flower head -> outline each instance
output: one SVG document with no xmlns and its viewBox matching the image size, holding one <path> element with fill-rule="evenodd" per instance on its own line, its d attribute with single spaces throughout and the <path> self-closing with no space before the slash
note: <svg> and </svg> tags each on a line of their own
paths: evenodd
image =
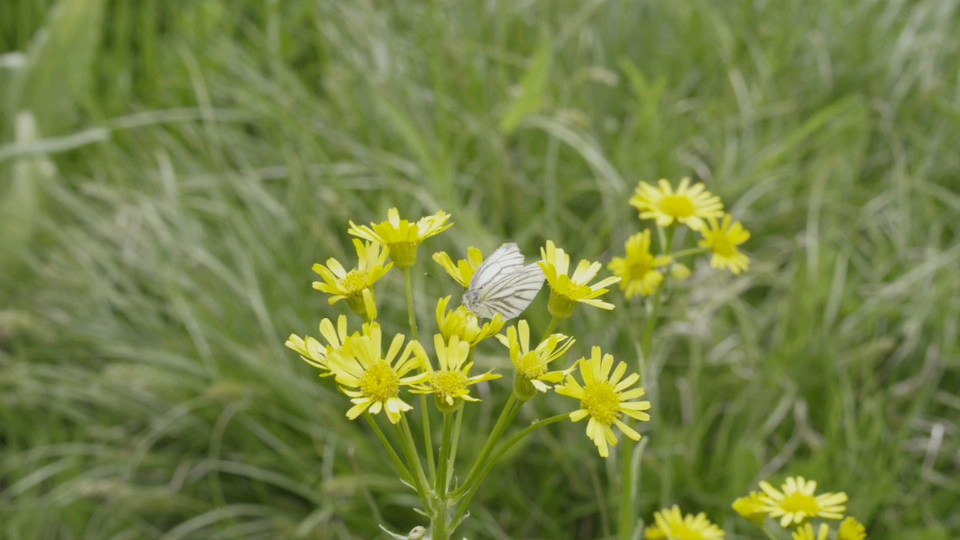
<svg viewBox="0 0 960 540">
<path fill-rule="evenodd" d="M 689 267 L 681 263 L 674 263 L 670 268 L 670 274 L 672 279 L 676 281 L 681 281 L 685 280 L 690 277 L 691 273 L 692 273 Z"/>
<path fill-rule="evenodd" d="M 654 292 L 663 280 L 664 276 L 656 268 L 670 264 L 672 259 L 668 256 L 655 256 L 650 253 L 651 239 L 651 234 L 649 229 L 631 236 L 625 244 L 626 258 L 614 257 L 608 265 L 609 270 L 621 278 L 620 287 L 625 293 L 627 300 L 637 295 L 648 295 Z"/>
<path fill-rule="evenodd" d="M 640 210 L 640 219 L 655 219 L 659 226 L 669 226 L 675 221 L 688 225 L 691 229 L 700 230 L 704 224 L 702 219 L 712 217 L 721 217 L 723 213 L 723 206 L 720 198 L 705 190 L 705 186 L 700 183 L 690 186 L 690 178 L 683 178 L 675 192 L 667 180 L 660 179 L 657 188 L 641 180 L 636 190 L 636 194 L 629 200 L 630 204 Z"/>
<path fill-rule="evenodd" d="M 409 386 L 423 379 L 423 374 L 405 377 L 407 373 L 427 363 L 425 352 L 417 341 L 412 340 L 404 347 L 404 335 L 396 334 L 385 356 L 381 356 L 381 328 L 376 322 L 363 325 L 363 333 L 348 337 L 340 350 L 332 353 L 327 358 L 327 363 L 342 391 L 349 396 L 354 405 L 346 414 L 351 421 L 364 412 L 376 414 L 385 409 L 389 421 L 395 424 L 400 420 L 402 413 L 413 408 L 399 397 L 400 386 Z"/>
<path fill-rule="evenodd" d="M 721 224 L 713 217 L 707 219 L 709 226 L 700 230 L 703 238 L 698 245 L 709 249 L 714 253 L 711 259 L 711 266 L 720 269 L 726 268 L 736 275 L 749 268 L 749 258 L 738 250 L 737 246 L 747 241 L 750 237 L 750 232 L 745 229 L 739 221 L 731 223 L 731 215 L 725 214 Z"/>
<path fill-rule="evenodd" d="M 312 337 L 308 336 L 304 338 L 291 334 L 285 344 L 289 348 L 299 353 L 304 361 L 313 366 L 322 370 L 321 377 L 332 375 L 327 364 L 327 357 L 341 349 L 348 336 L 347 331 L 347 318 L 344 314 L 338 318 L 336 330 L 329 319 L 323 319 L 319 326 L 320 332 L 327 342 L 326 346 L 321 345 L 319 341 Z"/>
<path fill-rule="evenodd" d="M 627 436 L 634 440 L 639 440 L 641 435 L 621 420 L 622 414 L 641 421 L 649 421 L 650 417 L 645 411 L 650 409 L 651 405 L 649 401 L 631 401 L 643 396 L 645 392 L 643 388 L 628 389 L 639 380 L 639 374 L 633 373 L 624 378 L 628 366 L 620 361 L 614 370 L 614 357 L 609 354 L 602 355 L 599 347 L 593 347 L 590 359 L 581 358 L 578 363 L 583 385 L 578 382 L 572 373 L 566 375 L 565 384 L 556 387 L 555 391 L 559 394 L 581 400 L 581 408 L 571 413 L 570 418 L 575 422 L 588 417 L 587 434 L 597 446 L 601 456 L 605 457 L 609 456 L 608 445 L 615 445 L 617 440 L 612 428 L 614 424 Z"/>
<path fill-rule="evenodd" d="M 416 261 L 418 247 L 425 239 L 437 235 L 453 225 L 446 223 L 450 216 L 441 210 L 434 215 L 424 217 L 415 223 L 400 219 L 397 208 L 391 208 L 388 212 L 388 221 L 376 224 L 358 226 L 350 220 L 349 234 L 384 245 L 388 248 L 390 256 L 397 267 L 404 270 L 413 266 Z"/>
<path fill-rule="evenodd" d="M 829 532 L 829 527 L 825 524 L 821 524 L 815 534 L 814 529 L 810 523 L 807 523 L 802 526 L 797 528 L 795 532 L 792 533 L 792 540 L 827 540 L 827 536 Z"/>
<path fill-rule="evenodd" d="M 376 319 L 376 310 L 372 286 L 393 267 L 393 263 L 386 264 L 387 253 L 379 244 L 371 242 L 364 243 L 355 239 L 353 243 L 358 255 L 358 266 L 348 272 L 336 259 L 328 258 L 326 266 L 314 263 L 313 270 L 323 278 L 323 282 L 313 282 L 314 288 L 331 295 L 328 303 L 333 304 L 345 298 L 354 312 L 368 320 Z"/>
<path fill-rule="evenodd" d="M 451 311 L 447 311 L 447 305 L 452 297 L 448 296 L 438 300 L 437 313 L 438 326 L 443 337 L 448 340 L 455 335 L 472 346 L 498 333 L 503 327 L 505 322 L 501 314 L 495 315 L 493 319 L 486 323 L 481 325 L 478 317 L 462 305 Z"/>
<path fill-rule="evenodd" d="M 761 524 L 765 521 L 766 517 L 765 505 L 761 496 L 758 492 L 751 491 L 748 496 L 736 499 L 732 505 L 734 510 L 742 516 L 757 524 Z"/>
<path fill-rule="evenodd" d="M 551 288 L 551 294 L 548 306 L 549 314 L 561 320 L 569 317 L 577 303 L 583 303 L 604 309 L 613 309 L 613 305 L 596 299 L 609 291 L 607 287 L 620 281 L 621 277 L 609 277 L 589 286 L 589 281 L 595 277 L 602 266 L 599 262 L 590 262 L 582 259 L 571 276 L 569 272 L 570 266 L 570 257 L 563 249 L 557 248 L 553 242 L 548 240 L 545 248 L 541 248 L 542 261 L 538 263 L 542 269 Z"/>
<path fill-rule="evenodd" d="M 447 252 L 437 252 L 432 256 L 433 260 L 442 266 L 446 272 L 458 282 L 464 289 L 468 288 L 471 280 L 475 272 L 483 262 L 483 256 L 481 251 L 477 248 L 473 247 L 468 247 L 468 255 L 466 260 L 459 260 L 455 265 Z"/>
<path fill-rule="evenodd" d="M 865 540 L 867 536 L 865 526 L 852 517 L 846 517 L 841 523 L 838 529 L 837 540 Z"/>
<path fill-rule="evenodd" d="M 689 514 L 683 515 L 679 507 L 675 505 L 671 508 L 662 510 L 654 514 L 655 525 L 646 529 L 646 539 L 651 540 L 657 539 L 670 540 L 723 540 L 726 534 L 718 527 L 710 522 L 705 513 L 700 513 L 695 516 Z"/>
<path fill-rule="evenodd" d="M 815 481 L 808 481 L 801 477 L 788 477 L 782 486 L 782 492 L 774 488 L 767 482 L 760 482 L 759 486 L 763 490 L 764 494 L 760 496 L 764 504 L 763 510 L 772 518 L 780 518 L 780 526 L 786 528 L 793 524 L 800 525 L 810 518 L 817 517 L 828 519 L 841 519 L 846 508 L 844 504 L 849 498 L 845 493 L 827 493 L 820 495 L 814 495 L 817 484 Z"/>
<path fill-rule="evenodd" d="M 526 400 L 532 399 L 536 391 L 545 392 L 551 388 L 551 383 L 560 383 L 568 371 L 549 371 L 549 364 L 562 356 L 572 346 L 575 341 L 572 337 L 557 333 L 551 335 L 545 339 L 534 349 L 530 350 L 530 335 L 528 322 L 524 320 L 520 320 L 515 327 L 510 327 L 507 332 L 507 336 L 497 335 L 498 340 L 509 349 L 511 360 L 516 370 L 517 379 L 515 386 L 519 398 Z"/>
<path fill-rule="evenodd" d="M 464 401 L 480 401 L 469 395 L 469 386 L 481 382 L 500 378 L 500 376 L 491 372 L 471 377 L 469 373 L 473 365 L 468 359 L 470 355 L 470 347 L 468 342 L 460 340 L 459 336 L 453 336 L 448 340 L 438 333 L 435 337 L 435 348 L 438 361 L 439 369 L 435 371 L 427 361 L 424 366 L 425 370 L 424 378 L 412 387 L 412 393 L 434 394 L 439 409 L 444 412 L 452 412 L 461 406 Z"/>
</svg>

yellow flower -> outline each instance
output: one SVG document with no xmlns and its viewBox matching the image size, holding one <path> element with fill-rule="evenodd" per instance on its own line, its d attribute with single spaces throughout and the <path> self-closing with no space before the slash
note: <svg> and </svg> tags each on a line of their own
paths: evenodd
<svg viewBox="0 0 960 540">
<path fill-rule="evenodd" d="M 498 333 L 503 327 L 505 323 L 502 315 L 498 314 L 490 321 L 481 326 L 479 318 L 463 306 L 458 307 L 452 311 L 447 311 L 446 309 L 451 297 L 447 296 L 438 301 L 437 310 L 437 316 L 438 326 L 443 337 L 448 340 L 455 335 L 472 346 Z"/>
<path fill-rule="evenodd" d="M 424 374 L 404 378 L 410 371 L 427 363 L 425 352 L 417 341 L 412 340 L 403 348 L 404 336 L 398 333 L 393 340 L 386 355 L 381 357 L 381 328 L 376 322 L 363 325 L 363 333 L 348 337 L 340 350 L 332 353 L 327 358 L 327 363 L 342 391 L 350 397 L 354 405 L 346 414 L 351 421 L 365 411 L 375 415 L 384 409 L 390 422 L 397 424 L 402 413 L 413 408 L 399 397 L 400 386 L 409 386 L 423 379 Z"/>
<path fill-rule="evenodd" d="M 609 277 L 589 286 L 589 281 L 595 277 L 602 266 L 599 262 L 580 261 L 572 276 L 569 275 L 570 257 L 563 249 L 557 248 L 553 242 L 548 240 L 545 248 L 541 248 L 542 261 L 537 262 L 543 270 L 552 290 L 547 309 L 553 317 L 560 319 L 569 318 L 578 302 L 609 310 L 615 307 L 611 304 L 595 299 L 608 292 L 607 286 L 620 282 L 621 277 Z"/>
<path fill-rule="evenodd" d="M 610 354 L 602 355 L 599 347 L 593 347 L 590 359 L 581 358 L 578 362 L 580 374 L 585 384 L 581 386 L 572 374 L 567 374 L 564 385 L 557 386 L 555 390 L 558 394 L 581 400 L 581 409 L 570 413 L 571 420 L 576 422 L 588 417 L 587 434 L 595 443 L 602 457 L 609 456 L 608 445 L 616 445 L 617 440 L 611 426 L 615 425 L 627 436 L 634 440 L 639 440 L 641 435 L 619 419 L 623 414 L 640 421 L 649 421 L 650 417 L 645 411 L 650 409 L 651 405 L 649 401 L 630 401 L 643 396 L 645 392 L 643 388 L 627 389 L 639 380 L 639 375 L 635 373 L 623 378 L 628 366 L 621 362 L 613 369 L 614 359 Z"/>
<path fill-rule="evenodd" d="M 813 527 L 810 523 L 807 523 L 802 526 L 797 528 L 795 532 L 792 533 L 792 540 L 826 540 L 829 532 L 829 527 L 825 524 L 821 524 L 815 534 Z"/>
<path fill-rule="evenodd" d="M 636 194 L 628 202 L 640 211 L 640 219 L 655 219 L 659 226 L 670 226 L 675 221 L 688 225 L 691 229 L 699 230 L 704 226 L 703 218 L 720 217 L 724 214 L 721 199 L 705 190 L 705 185 L 698 183 L 690 187 L 690 178 L 683 178 L 675 192 L 667 180 L 660 179 L 658 188 L 641 181 L 636 189 Z"/>
<path fill-rule="evenodd" d="M 677 281 L 681 281 L 685 280 L 690 277 L 691 273 L 692 273 L 689 267 L 681 263 L 675 263 L 670 267 L 670 272 L 671 278 Z"/>
<path fill-rule="evenodd" d="M 846 508 L 844 504 L 848 499 L 846 493 L 827 493 L 820 495 L 814 495 L 817 484 L 815 481 L 808 481 L 801 477 L 788 477 L 782 487 L 782 492 L 774 488 L 768 483 L 764 481 L 759 484 L 764 493 L 761 498 L 764 504 L 763 510 L 772 518 L 780 518 L 781 527 L 786 528 L 794 524 L 803 524 L 808 518 L 818 517 L 828 519 L 841 519 Z"/>
<path fill-rule="evenodd" d="M 289 348 L 299 353 L 304 361 L 313 366 L 324 371 L 320 377 L 332 375 L 327 364 L 327 357 L 341 349 L 348 336 L 347 331 L 347 318 L 344 314 L 338 318 L 338 324 L 336 330 L 330 319 L 323 319 L 319 326 L 320 332 L 327 342 L 328 346 L 323 346 L 315 338 L 308 336 L 304 339 L 292 333 L 284 344 Z"/>
<path fill-rule="evenodd" d="M 524 320 L 520 320 L 515 327 L 510 327 L 507 332 L 507 336 L 497 335 L 497 339 L 509 350 L 512 362 L 516 369 L 515 389 L 519 398 L 525 401 L 533 398 L 537 391 L 545 392 L 551 388 L 550 383 L 560 383 L 568 371 L 548 371 L 550 363 L 558 359 L 572 346 L 575 341 L 572 337 L 557 333 L 551 335 L 541 342 L 534 350 L 530 349 L 530 335 L 528 323 Z"/>
<path fill-rule="evenodd" d="M 625 244 L 626 258 L 614 257 L 608 265 L 610 271 L 621 278 L 620 287 L 625 293 L 627 300 L 637 295 L 648 295 L 654 292 L 662 282 L 664 277 L 656 268 L 669 264 L 672 259 L 668 256 L 653 256 L 650 251 L 651 241 L 651 234 L 649 229 L 631 236 Z"/>
<path fill-rule="evenodd" d="M 865 540 L 867 536 L 864 525 L 860 523 L 853 517 L 846 517 L 841 523 L 838 529 L 837 540 Z"/>
<path fill-rule="evenodd" d="M 475 272 L 483 262 L 483 256 L 481 251 L 477 248 L 473 247 L 468 247 L 468 260 L 459 260 L 455 266 L 449 255 L 444 252 L 437 252 L 432 256 L 433 260 L 442 266 L 446 272 L 458 282 L 464 289 L 468 288 L 471 280 Z"/>
<path fill-rule="evenodd" d="M 762 524 L 766 518 L 766 513 L 764 509 L 764 503 L 761 495 L 756 492 L 751 491 L 748 496 L 736 499 L 732 505 L 734 510 L 742 516 L 757 524 Z"/>
<path fill-rule="evenodd" d="M 463 401 L 481 401 L 469 395 L 469 386 L 484 381 L 497 379 L 501 377 L 491 371 L 481 375 L 470 377 L 469 372 L 474 362 L 468 362 L 470 354 L 470 347 L 468 342 L 460 340 L 459 336 L 452 336 L 448 341 L 438 333 L 435 337 L 435 348 L 439 366 L 439 370 L 434 370 L 429 362 L 425 362 L 424 367 L 425 371 L 424 378 L 412 387 L 411 392 L 425 394 L 434 394 L 439 409 L 446 413 L 454 411 L 462 405 Z"/>
<path fill-rule="evenodd" d="M 710 522 L 704 513 L 700 513 L 695 516 L 691 515 L 683 515 L 679 507 L 675 505 L 671 508 L 662 510 L 654 514 L 655 526 L 646 529 L 646 539 L 651 540 L 657 539 L 670 540 L 723 540 L 726 534 L 718 527 Z"/>
<path fill-rule="evenodd" d="M 332 295 L 328 301 L 331 305 L 345 298 L 352 311 L 369 320 L 375 319 L 377 315 L 372 286 L 393 267 L 393 263 L 386 264 L 387 252 L 378 244 L 371 242 L 364 243 L 355 239 L 353 243 L 358 255 L 358 266 L 348 272 L 336 259 L 329 258 L 326 265 L 314 264 L 312 270 L 323 278 L 323 282 L 313 282 L 313 288 Z"/>
<path fill-rule="evenodd" d="M 426 239 L 442 232 L 453 225 L 446 223 L 450 216 L 441 210 L 434 215 L 424 217 L 415 223 L 400 219 L 397 208 L 391 208 L 388 212 L 388 221 L 368 226 L 359 226 L 351 221 L 348 233 L 387 246 L 391 258 L 398 268 L 405 270 L 413 266 L 416 262 L 418 246 Z"/>
<path fill-rule="evenodd" d="M 728 268 L 734 274 L 739 274 L 749 268 L 749 258 L 736 248 L 750 238 L 750 234 L 739 221 L 731 223 L 731 215 L 725 214 L 721 225 L 715 218 L 708 218 L 709 227 L 699 230 L 704 238 L 699 242 L 699 246 L 710 249 L 713 253 L 711 260 L 711 266 L 718 269 Z"/>
</svg>

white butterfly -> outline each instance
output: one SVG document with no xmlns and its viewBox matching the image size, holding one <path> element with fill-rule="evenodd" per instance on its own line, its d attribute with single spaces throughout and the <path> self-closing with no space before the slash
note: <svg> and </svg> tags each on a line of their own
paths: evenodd
<svg viewBox="0 0 960 540">
<path fill-rule="evenodd" d="M 481 264 L 472 277 L 462 302 L 465 307 L 480 318 L 492 318 L 499 313 L 506 320 L 516 317 L 527 308 L 542 287 L 545 277 L 541 268 L 535 263 L 524 266 L 524 257 L 515 243 L 508 243 L 503 245 L 494 252 Z"/>
</svg>

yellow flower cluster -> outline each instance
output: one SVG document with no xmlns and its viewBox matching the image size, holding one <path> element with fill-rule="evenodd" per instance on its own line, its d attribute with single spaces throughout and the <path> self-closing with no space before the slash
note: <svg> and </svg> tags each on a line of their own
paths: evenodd
<svg viewBox="0 0 960 540">
<path fill-rule="evenodd" d="M 770 517 L 780 527 L 790 532 L 792 540 L 827 540 L 832 528 L 826 523 L 819 523 L 815 529 L 812 520 L 841 520 L 832 539 L 837 540 L 866 540 L 865 527 L 854 518 L 844 515 L 848 498 L 845 493 L 831 493 L 815 494 L 817 483 L 800 477 L 788 477 L 779 491 L 767 482 L 760 482 L 760 492 L 750 492 L 747 496 L 739 498 L 732 505 L 736 512 L 767 531 L 768 537 L 781 537 L 765 527 Z M 725 532 L 710 522 L 705 514 L 683 514 L 677 505 L 654 513 L 654 526 L 646 528 L 645 540 L 724 540 Z"/>
<path fill-rule="evenodd" d="M 703 184 L 698 183 L 691 186 L 689 178 L 684 178 L 675 189 L 667 180 L 660 180 L 656 186 L 641 181 L 629 203 L 639 210 L 639 218 L 655 220 L 660 253 L 655 255 L 652 250 L 653 240 L 650 228 L 627 238 L 624 257 L 614 257 L 608 265 L 609 270 L 621 279 L 620 285 L 627 299 L 637 296 L 649 296 L 659 289 L 665 277 L 660 269 L 668 266 L 671 278 L 678 281 L 690 276 L 689 268 L 677 260 L 706 252 L 712 252 L 710 265 L 719 269 L 728 269 L 735 275 L 749 269 L 749 259 L 737 247 L 749 240 L 750 234 L 740 222 L 732 221 L 732 217 L 724 212 L 723 204 L 719 197 L 710 193 Z M 684 225 L 701 236 L 697 248 L 675 251 L 673 246 L 674 228 Z"/>
<path fill-rule="evenodd" d="M 409 279 L 409 269 L 416 263 L 418 248 L 427 239 L 450 228 L 449 215 L 441 211 L 413 222 L 401 218 L 396 208 L 389 209 L 387 221 L 363 226 L 350 222 L 349 234 L 360 237 L 353 242 L 359 260 L 352 270 L 333 258 L 312 268 L 324 280 L 313 283 L 314 288 L 330 295 L 330 305 L 342 300 L 364 321 L 360 329 L 350 333 L 346 316 L 320 322 L 321 341 L 310 336 L 291 335 L 285 344 L 325 376 L 331 376 L 353 405 L 346 413 L 350 419 L 383 411 L 390 422 L 396 424 L 412 406 L 401 393 L 405 387 L 412 394 L 433 394 L 438 409 L 445 413 L 456 411 L 466 402 L 478 400 L 470 394 L 470 386 L 502 377 L 492 371 L 472 376 L 474 347 L 494 336 L 505 347 L 514 367 L 514 395 L 521 403 L 549 391 L 579 400 L 581 407 L 568 415 L 573 422 L 588 419 L 586 432 L 604 458 L 617 441 L 613 427 L 636 441 L 641 435 L 624 420 L 649 421 L 650 402 L 640 400 L 644 393 L 636 373 L 627 374 L 627 366 L 594 346 L 589 357 L 582 357 L 564 370 L 551 367 L 577 342 L 572 336 L 550 332 L 580 304 L 611 310 L 615 306 L 600 299 L 620 277 L 608 277 L 594 281 L 603 265 L 585 259 L 572 269 L 569 255 L 548 239 L 536 266 L 524 267 L 516 246 L 500 252 L 505 261 L 493 260 L 485 269 L 482 251 L 469 246 L 466 260 L 455 261 L 441 251 L 431 257 L 464 289 L 469 289 L 475 274 L 484 274 L 484 279 L 499 284 L 497 301 L 513 307 L 510 296 L 511 272 L 523 276 L 523 286 L 528 290 L 538 277 L 551 287 L 548 311 L 554 316 L 550 329 L 539 342 L 532 341 L 528 321 L 520 320 L 500 334 L 507 322 L 501 312 L 486 320 L 465 306 L 450 307 L 451 296 L 440 298 L 436 307 L 437 331 L 433 337 L 435 364 L 416 337 L 415 313 L 411 310 L 412 339 L 397 333 L 385 350 L 373 286 L 395 266 Z"/>
<path fill-rule="evenodd" d="M 678 506 L 674 505 L 673 507 L 654 513 L 654 526 L 646 528 L 645 535 L 646 540 L 723 540 L 725 535 L 722 529 L 710 522 L 705 513 L 700 513 L 695 516 L 688 514 L 684 515 Z"/>
<path fill-rule="evenodd" d="M 787 477 L 779 490 L 765 481 L 759 482 L 760 492 L 750 492 L 747 496 L 739 498 L 733 503 L 734 510 L 742 516 L 762 527 L 769 517 L 776 521 L 781 528 L 791 530 L 793 540 L 825 540 L 831 528 L 827 523 L 820 523 L 816 529 L 811 521 L 815 519 L 840 521 L 835 534 L 836 540 L 866 540 L 866 528 L 854 518 L 845 515 L 848 496 L 844 492 L 816 494 L 817 482 L 798 477 Z"/>
</svg>

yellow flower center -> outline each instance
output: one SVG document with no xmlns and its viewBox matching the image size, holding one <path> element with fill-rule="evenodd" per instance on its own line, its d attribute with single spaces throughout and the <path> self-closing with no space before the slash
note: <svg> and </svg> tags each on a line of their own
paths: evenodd
<svg viewBox="0 0 960 540">
<path fill-rule="evenodd" d="M 585 386 L 582 404 L 592 418 L 601 424 L 609 426 L 620 414 L 619 409 L 620 403 L 618 395 L 611 384 L 605 381 L 596 381 Z"/>
<path fill-rule="evenodd" d="M 369 272 L 365 270 L 354 269 L 341 279 L 339 284 L 344 293 L 344 297 L 357 296 L 361 294 L 363 289 L 367 287 L 369 276 Z"/>
<path fill-rule="evenodd" d="M 723 257 L 729 257 L 736 254 L 736 248 L 727 235 L 722 232 L 718 232 L 711 237 L 711 242 L 710 244 L 713 251 L 717 254 Z"/>
<path fill-rule="evenodd" d="M 516 363 L 517 372 L 524 378 L 529 379 L 536 379 L 547 372 L 547 365 L 539 355 L 532 351 L 519 358 Z"/>
<path fill-rule="evenodd" d="M 682 523 L 671 524 L 667 537 L 670 540 L 704 540 L 704 536 L 700 531 Z"/>
<path fill-rule="evenodd" d="M 431 386 L 434 390 L 435 395 L 440 399 L 444 399 L 448 397 L 456 397 L 461 394 L 467 385 L 468 381 L 467 377 L 461 371 L 436 371 L 431 374 L 430 381 Z"/>
<path fill-rule="evenodd" d="M 628 258 L 627 267 L 627 272 L 630 279 L 640 279 L 646 276 L 647 273 L 654 269 L 653 264 L 653 257 L 645 254 L 642 254 L 637 256 Z"/>
<path fill-rule="evenodd" d="M 664 214 L 679 218 L 694 216 L 696 209 L 692 201 L 687 195 L 667 195 L 662 198 L 660 202 L 660 209 Z"/>
<path fill-rule="evenodd" d="M 385 402 L 398 395 L 400 383 L 400 379 L 395 370 L 385 360 L 379 360 L 367 369 L 361 377 L 359 383 L 359 387 L 364 396 L 378 402 Z"/>
<path fill-rule="evenodd" d="M 800 493 L 791 493 L 784 498 L 778 505 L 785 513 L 798 513 L 802 512 L 808 515 L 817 515 L 820 510 L 820 506 L 814 497 Z"/>
</svg>

